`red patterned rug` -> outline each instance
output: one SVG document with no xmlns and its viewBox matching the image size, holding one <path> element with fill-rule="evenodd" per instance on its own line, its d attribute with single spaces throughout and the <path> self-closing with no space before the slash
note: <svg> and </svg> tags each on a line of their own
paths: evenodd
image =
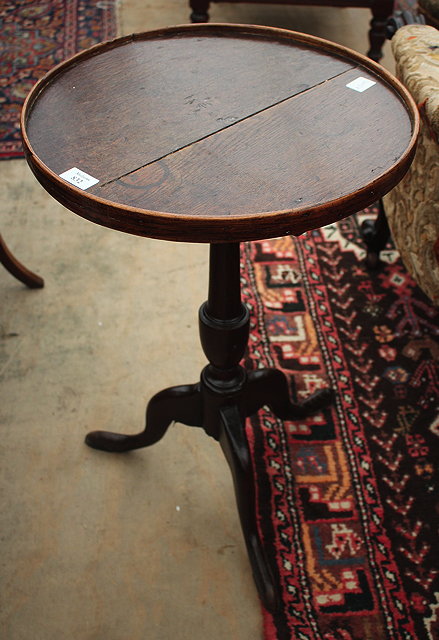
<svg viewBox="0 0 439 640">
<path fill-rule="evenodd" d="M 0 25 L 3 54 L 0 75 L 0 159 L 6 159 L 23 157 L 19 127 L 19 118 L 22 104 L 27 94 L 36 81 L 55 65 L 79 51 L 103 40 L 110 39 L 116 35 L 115 0 L 14 0 L 1 0 L 0 5 Z"/>
<path fill-rule="evenodd" d="M 263 410 L 246 427 L 255 458 L 264 462 L 259 472 L 260 531 L 269 549 L 283 595 L 284 609 L 274 617 L 265 612 L 265 640 L 434 640 L 439 638 L 438 484 L 439 390 L 439 314 L 405 271 L 394 250 L 385 252 L 386 263 L 380 272 L 369 274 L 365 267 L 358 225 L 374 211 L 368 210 L 341 222 L 299 237 L 254 242 L 243 247 L 243 290 L 253 318 L 247 367 L 275 366 L 296 377 L 296 394 L 300 398 L 327 384 L 336 390 L 336 404 L 318 415 L 296 422 L 282 422 Z"/>
</svg>

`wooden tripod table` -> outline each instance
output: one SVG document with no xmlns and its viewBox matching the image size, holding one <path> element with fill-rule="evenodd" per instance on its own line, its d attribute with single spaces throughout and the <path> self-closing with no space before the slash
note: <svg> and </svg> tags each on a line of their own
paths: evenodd
<svg viewBox="0 0 439 640">
<path fill-rule="evenodd" d="M 208 301 L 199 310 L 201 344 L 209 362 L 198 383 L 170 388 L 156 394 L 148 404 L 145 430 L 135 436 L 93 431 L 86 438 L 88 446 L 118 453 L 155 444 L 173 421 L 200 427 L 220 443 L 232 471 L 243 532 L 256 583 L 264 605 L 273 611 L 281 602 L 257 527 L 254 476 L 245 430 L 245 419 L 266 404 L 279 418 L 291 420 L 319 410 L 332 399 L 330 390 L 321 390 L 302 403 L 292 403 L 285 374 L 275 369 L 247 371 L 240 365 L 249 335 L 249 314 L 240 297 L 239 242 L 305 232 L 352 214 L 379 199 L 401 179 L 412 161 L 418 129 L 418 113 L 408 93 L 390 74 L 367 58 L 330 42 L 285 30 L 255 26 L 204 24 L 175 27 L 122 38 L 95 46 L 54 69 L 31 90 L 22 113 L 22 131 L 28 164 L 45 189 L 70 210 L 99 224 L 133 234 L 166 240 L 211 243 Z"/>
</svg>

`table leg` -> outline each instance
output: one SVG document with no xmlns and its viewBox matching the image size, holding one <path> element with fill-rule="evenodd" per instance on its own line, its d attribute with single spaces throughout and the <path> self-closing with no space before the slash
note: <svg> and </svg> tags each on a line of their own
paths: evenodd
<svg viewBox="0 0 439 640">
<path fill-rule="evenodd" d="M 91 447 L 113 452 L 123 452 L 153 444 L 162 438 L 171 422 L 176 421 L 189 425 L 201 427 L 220 444 L 231 469 L 243 533 L 257 588 L 264 606 L 272 612 L 281 604 L 280 594 L 258 532 L 255 483 L 257 479 L 253 468 L 245 430 L 245 419 L 267 404 L 280 419 L 292 419 L 313 413 L 327 405 L 333 397 L 330 390 L 320 390 L 301 403 L 291 401 L 287 378 L 280 370 L 266 369 L 248 372 L 240 365 L 247 345 L 249 332 L 249 313 L 241 300 L 239 243 L 211 245 L 208 301 L 200 307 L 199 322 L 201 344 L 209 363 L 202 371 L 199 384 L 169 388 L 156 394 L 148 404 L 145 430 L 139 434 L 129 435 L 98 431 L 87 434 L 86 443 Z"/>
<path fill-rule="evenodd" d="M 152 397 L 147 406 L 145 430 L 137 434 L 131 435 L 122 434 L 105 431 L 93 431 L 87 435 L 85 441 L 87 445 L 93 448 L 110 452 L 122 452 L 153 445 L 163 437 L 171 423 L 175 421 L 194 426 L 202 426 L 200 387 L 198 383 L 193 385 L 184 385 L 163 390 Z"/>
<path fill-rule="evenodd" d="M 361 236 L 366 246 L 367 251 L 366 258 L 366 264 L 368 268 L 375 270 L 381 266 L 380 257 L 380 253 L 385 247 L 390 238 L 390 230 L 384 208 L 383 201 L 379 200 L 379 209 L 377 217 L 373 220 L 368 219 L 363 221 L 360 231 Z"/>
<path fill-rule="evenodd" d="M 250 416 L 255 413 L 264 405 L 268 406 L 276 416 L 284 420 L 292 420 L 311 415 L 329 405 L 334 397 L 333 390 L 326 388 L 317 390 L 301 402 L 291 402 L 287 377 L 280 370 L 274 369 L 262 369 L 249 373 L 248 382 L 244 393 L 246 410 L 246 415 Z"/>
</svg>

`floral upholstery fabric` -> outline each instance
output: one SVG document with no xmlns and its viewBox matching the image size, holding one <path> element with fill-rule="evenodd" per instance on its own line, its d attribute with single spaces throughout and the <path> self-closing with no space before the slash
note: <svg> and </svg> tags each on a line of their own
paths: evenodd
<svg viewBox="0 0 439 640">
<path fill-rule="evenodd" d="M 392 48 L 396 63 L 396 75 L 409 90 L 418 106 L 421 116 L 421 132 L 414 161 L 408 173 L 398 186 L 384 198 L 385 210 L 394 242 L 406 267 L 418 284 L 434 303 L 439 306 L 439 31 L 432 27 L 423 25 L 410 25 L 399 29 L 392 40 Z"/>
</svg>

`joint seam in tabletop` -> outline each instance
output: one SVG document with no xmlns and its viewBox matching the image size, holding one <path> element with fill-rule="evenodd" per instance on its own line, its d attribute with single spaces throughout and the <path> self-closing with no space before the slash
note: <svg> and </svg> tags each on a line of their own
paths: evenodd
<svg viewBox="0 0 439 640">
<path fill-rule="evenodd" d="M 161 156 L 114 178 L 101 183 L 96 187 L 103 188 L 146 167 L 161 161 L 177 153 L 209 138 L 220 134 L 224 131 L 234 126 L 241 124 L 251 118 L 267 111 L 281 104 L 299 97 L 308 92 L 315 90 L 324 85 L 361 67 L 357 65 L 343 71 L 323 80 L 314 85 L 278 101 L 270 104 L 227 125 L 216 131 L 211 132 Z"/>
</svg>

